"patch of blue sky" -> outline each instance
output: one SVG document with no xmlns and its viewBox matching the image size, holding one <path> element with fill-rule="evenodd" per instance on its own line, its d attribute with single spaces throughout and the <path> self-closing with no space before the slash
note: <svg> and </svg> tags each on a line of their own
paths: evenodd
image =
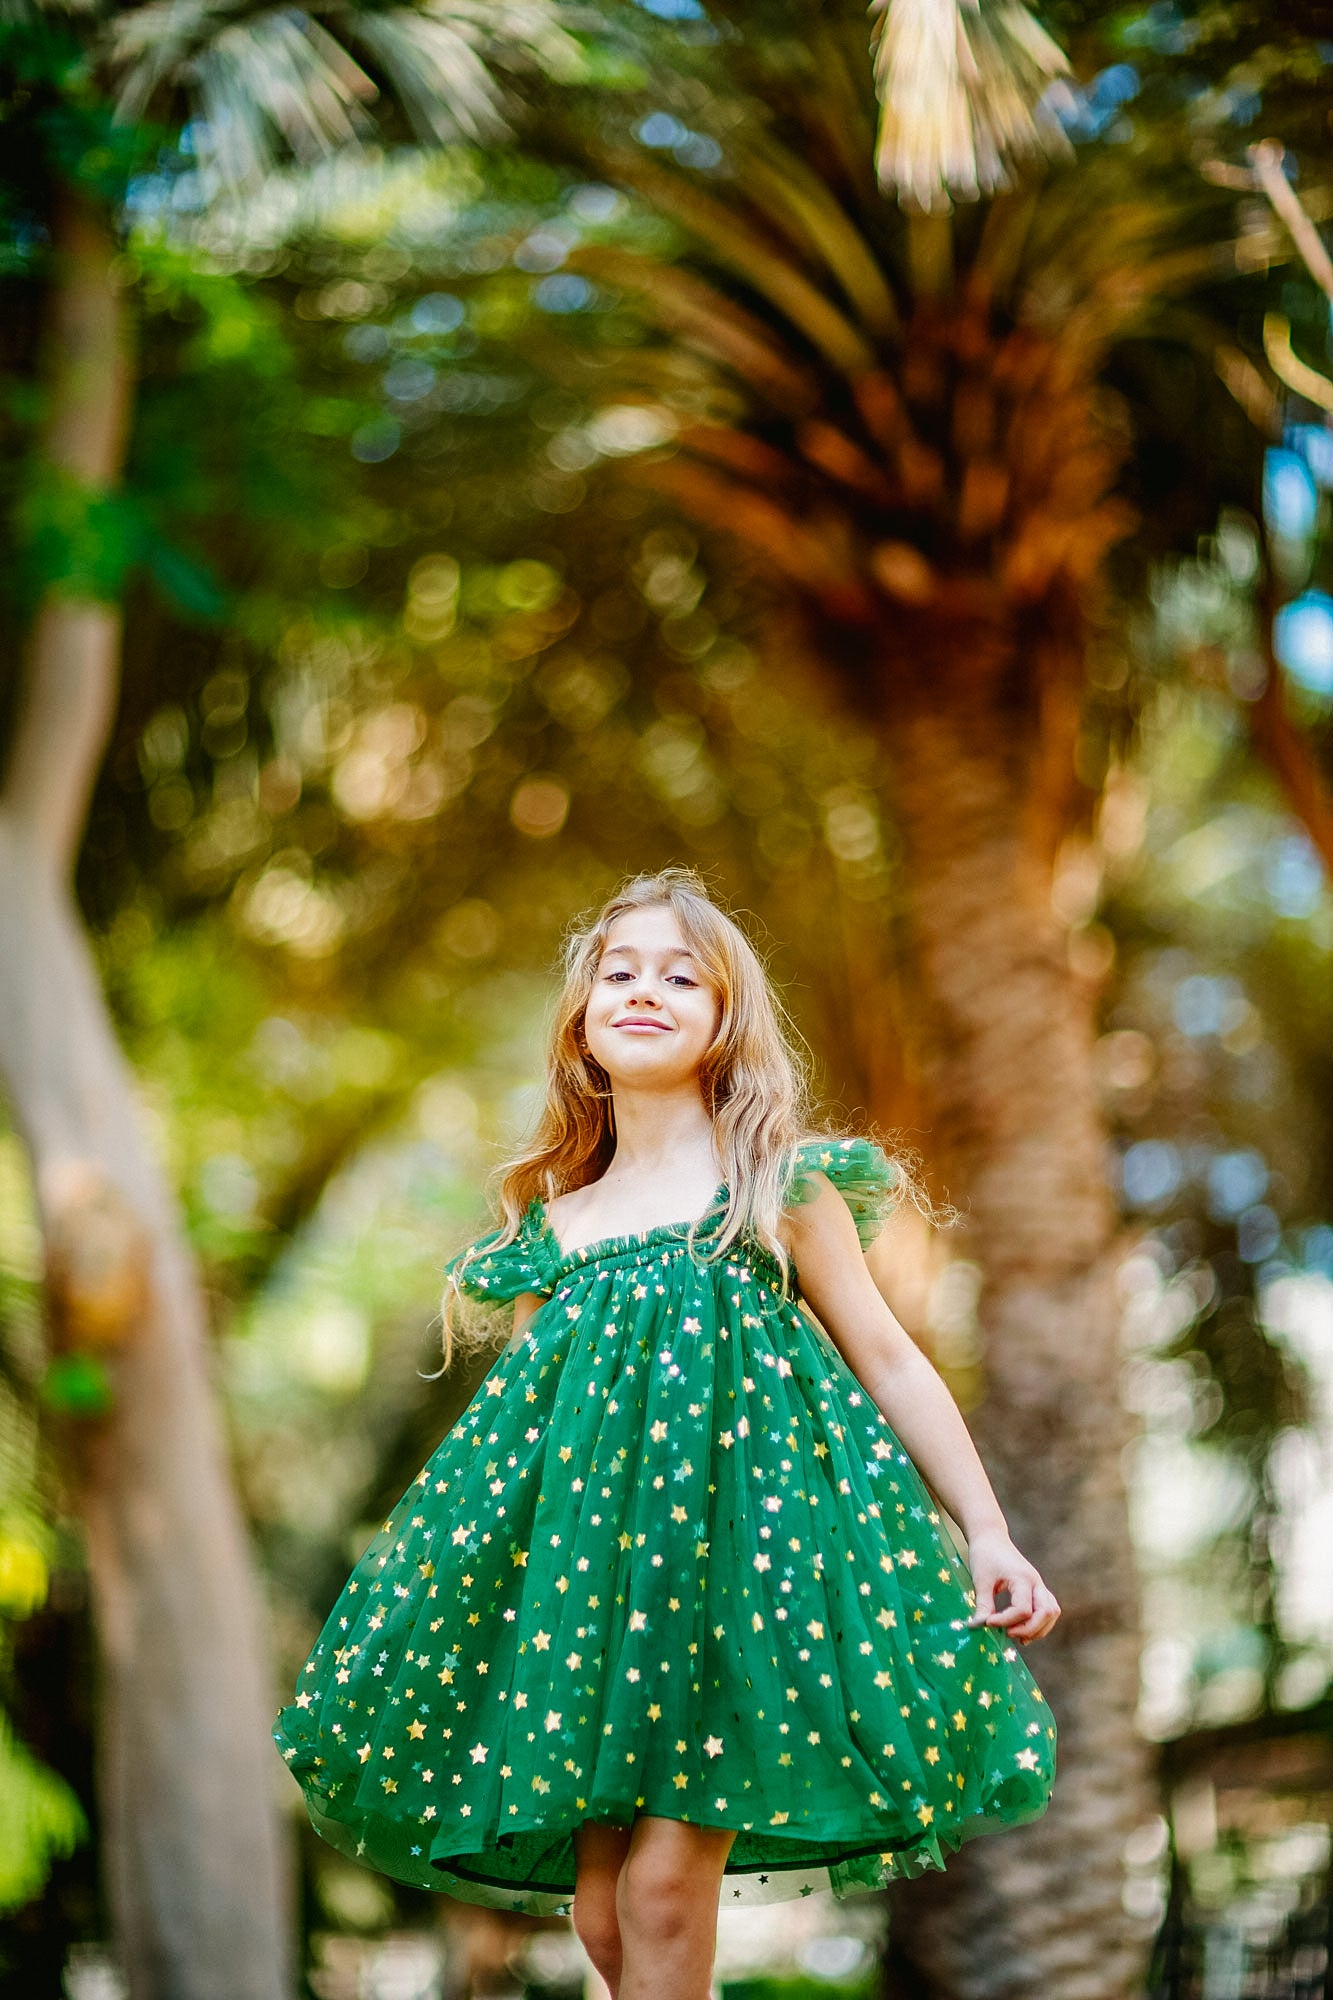
<svg viewBox="0 0 1333 2000">
<path fill-rule="evenodd" d="M 581 184 L 568 191 L 565 197 L 566 205 L 582 222 L 601 224 L 613 221 L 624 212 L 626 205 L 624 196 L 616 189 L 604 183 L 591 182 Z"/>
<path fill-rule="evenodd" d="M 696 132 L 673 115 L 664 111 L 648 114 L 636 128 L 636 135 L 641 143 L 656 150 L 669 150 L 684 165 L 708 172 L 721 164 L 724 152 L 718 142 L 709 135 Z"/>
<path fill-rule="evenodd" d="M 1108 136 L 1123 107 L 1137 95 L 1141 86 L 1139 72 L 1131 63 L 1117 63 L 1098 73 L 1087 85 L 1080 86 L 1063 77 L 1049 88 L 1043 102 L 1061 124 L 1069 137 L 1076 141 L 1091 141 Z"/>
<path fill-rule="evenodd" d="M 1307 836 L 1302 833 L 1293 833 L 1274 842 L 1268 851 L 1264 869 L 1264 884 L 1269 903 L 1278 915 L 1295 920 L 1310 918 L 1318 906 L 1324 891 L 1325 875 L 1320 857 Z"/>
<path fill-rule="evenodd" d="M 1317 518 L 1318 494 L 1311 470 L 1303 454 L 1284 447 L 1273 447 L 1265 453 L 1263 480 L 1263 509 L 1266 522 L 1275 533 L 1292 540 L 1304 540 L 1313 533 Z"/>
<path fill-rule="evenodd" d="M 398 403 L 417 402 L 430 393 L 437 381 L 437 370 L 428 363 L 412 356 L 401 356 L 390 365 L 383 378 L 383 387 L 386 395 Z"/>
<path fill-rule="evenodd" d="M 1307 590 L 1280 610 L 1273 621 L 1273 646 L 1276 657 L 1291 679 L 1308 692 L 1324 699 L 1333 698 L 1333 598 L 1320 590 Z"/>
<path fill-rule="evenodd" d="M 1280 1222 L 1275 1212 L 1267 1205 L 1256 1204 L 1243 1212 L 1236 1220 L 1237 1253 L 1241 1261 L 1253 1264 L 1264 1263 L 1275 1255 L 1281 1246 L 1282 1234 Z"/>
<path fill-rule="evenodd" d="M 1319 423 L 1290 424 L 1284 430 L 1283 447 L 1303 460 L 1317 486 L 1323 489 L 1333 488 L 1333 430 L 1328 425 Z"/>
<path fill-rule="evenodd" d="M 1301 1258 L 1306 1268 L 1318 1271 L 1333 1281 L 1333 1225 L 1319 1223 L 1306 1228 L 1301 1234 L 1300 1240 Z"/>
<path fill-rule="evenodd" d="M 1121 1161 L 1121 1177 L 1124 1196 L 1131 1207 L 1142 1210 L 1155 1210 L 1164 1207 L 1178 1191 L 1184 1175 L 1179 1149 L 1168 1141 L 1149 1139 L 1137 1142 L 1127 1149 Z"/>
<path fill-rule="evenodd" d="M 642 120 L 636 128 L 636 136 L 642 144 L 654 149 L 671 149 L 690 137 L 690 129 L 670 113 L 664 111 L 652 112 Z"/>
<path fill-rule="evenodd" d="M 1205 974 L 1192 974 L 1180 981 L 1172 995 L 1172 1013 L 1175 1024 L 1181 1032 L 1192 1038 L 1217 1036 L 1225 1030 L 1243 996 L 1236 981 L 1228 977 Z"/>
<path fill-rule="evenodd" d="M 559 272 L 545 278 L 535 287 L 533 295 L 534 303 L 544 312 L 560 315 L 576 313 L 585 309 L 593 302 L 594 289 L 587 280 L 573 273 Z"/>
<path fill-rule="evenodd" d="M 447 334 L 457 329 L 466 317 L 466 308 L 458 298 L 448 293 L 436 292 L 425 295 L 415 303 L 409 316 L 413 331 L 423 334 Z"/>
<path fill-rule="evenodd" d="M 1259 1202 L 1268 1188 L 1270 1175 L 1268 1166 L 1262 1155 L 1251 1147 L 1217 1154 L 1211 1161 L 1207 1175 L 1208 1210 L 1211 1218 L 1218 1222 L 1232 1221 Z"/>
</svg>

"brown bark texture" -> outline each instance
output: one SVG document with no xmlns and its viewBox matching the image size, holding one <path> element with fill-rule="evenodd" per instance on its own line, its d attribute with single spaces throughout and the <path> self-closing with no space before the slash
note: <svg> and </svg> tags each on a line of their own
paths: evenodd
<svg viewBox="0 0 1333 2000">
<path fill-rule="evenodd" d="M 939 1876 L 908 1884 L 895 1898 L 893 1923 L 917 1987 L 932 2000 L 1124 2000 L 1140 1991 L 1147 1946 L 1121 1908 L 1125 1837 L 1154 1810 L 1147 1749 L 1133 1723 L 1138 1689 L 1137 1590 L 1121 1471 L 1130 1434 L 1119 1396 L 1115 1215 L 1106 1179 L 1104 1131 L 1091 1080 L 1092 998 L 1069 971 L 1064 933 L 1051 911 L 1049 857 L 1030 836 L 1033 723 L 993 700 L 948 696 L 949 673 L 935 679 L 939 703 L 906 702 L 895 716 L 889 744 L 903 835 L 929 1149 L 966 1217 L 958 1248 L 981 1265 L 984 1399 L 969 1421 L 1016 1540 L 1058 1595 L 1064 1613 L 1054 1632 L 1025 1655 L 1050 1703 L 1060 1733 L 1054 1801 L 1041 1821 L 970 1843 Z"/>
<path fill-rule="evenodd" d="M 98 1351 L 112 1382 L 115 1404 L 104 1418 L 87 1420 L 71 1458 L 70 1483 L 84 1523 L 100 1659 L 98 1770 L 104 1863 L 118 1946 L 134 2000 L 279 2000 L 292 1991 L 288 1873 L 269 1723 L 274 1710 L 257 1593 L 209 1373 L 204 1299 L 175 1205 L 142 1132 L 131 1075 L 117 1044 L 70 885 L 73 859 L 116 698 L 122 625 L 117 607 L 54 588 L 39 607 L 28 643 L 23 694 L 0 801 L 0 1074 L 30 1157 L 47 1247 L 53 1340 Z M 49 469 L 91 497 L 115 488 L 131 398 L 127 324 L 110 237 L 99 215 L 74 192 L 57 199 L 45 449 Z"/>
</svg>

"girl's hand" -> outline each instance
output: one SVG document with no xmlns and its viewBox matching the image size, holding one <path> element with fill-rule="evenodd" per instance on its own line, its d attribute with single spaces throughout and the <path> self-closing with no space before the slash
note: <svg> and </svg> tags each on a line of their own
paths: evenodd
<svg viewBox="0 0 1333 2000">
<path fill-rule="evenodd" d="M 986 1625 L 1003 1627 L 1023 1645 L 1048 1634 L 1061 1614 L 1061 1607 L 1033 1564 L 1022 1555 L 1006 1532 L 992 1529 L 980 1532 L 968 1542 L 968 1560 L 977 1596 L 977 1606 L 966 1622 L 971 1627 Z M 1008 1590 L 1010 1601 L 1004 1609 L 996 1609 L 995 1596 L 1001 1588 Z"/>
</svg>

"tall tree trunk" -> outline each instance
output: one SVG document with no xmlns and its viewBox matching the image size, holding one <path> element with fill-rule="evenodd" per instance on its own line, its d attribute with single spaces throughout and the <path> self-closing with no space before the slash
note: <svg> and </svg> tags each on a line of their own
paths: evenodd
<svg viewBox="0 0 1333 2000">
<path fill-rule="evenodd" d="M 53 1338 L 104 1354 L 115 1394 L 110 1414 L 88 1425 L 73 1478 L 84 1521 L 101 1661 L 100 1784 L 105 1865 L 118 1942 L 135 2000 L 278 2000 L 292 1989 L 288 1875 L 268 1723 L 274 1710 L 256 1592 L 209 1378 L 203 1297 L 175 1207 L 141 1130 L 131 1076 L 117 1045 L 71 891 L 71 867 L 115 703 L 122 622 L 117 607 L 56 586 L 40 606 L 30 638 L 23 696 L 0 803 L 0 1069 L 30 1155 L 46 1239 Z M 131 396 L 126 313 L 103 218 L 68 189 L 57 198 L 45 454 L 51 473 L 91 500 L 116 486 Z"/>
<path fill-rule="evenodd" d="M 1091 1080 L 1091 1001 L 1069 970 L 1065 938 L 1051 911 L 1051 867 L 1031 838 L 1035 726 L 1030 716 L 1005 713 L 1002 662 L 987 691 L 973 656 L 931 672 L 932 707 L 910 697 L 895 715 L 890 745 L 907 854 L 912 962 L 923 1034 L 923 1079 L 932 1112 L 929 1145 L 967 1217 L 965 1249 L 985 1273 L 981 1315 L 986 1395 L 971 1424 L 1018 1544 L 1037 1564 L 1064 1606 L 1057 1629 L 1027 1656 L 1059 1726 L 1054 1801 L 1041 1821 L 971 1843 L 939 1875 L 905 1886 L 895 1897 L 894 1927 L 929 2000 L 1121 2000 L 1140 1991 L 1145 1946 L 1135 1939 L 1121 1904 L 1125 1836 L 1153 1810 L 1146 1749 L 1134 1727 L 1138 1682 L 1137 1593 L 1121 1471 L 1129 1431 L 1120 1402 L 1114 1279 L 1116 1223 L 1105 1174 L 1105 1135 Z"/>
</svg>

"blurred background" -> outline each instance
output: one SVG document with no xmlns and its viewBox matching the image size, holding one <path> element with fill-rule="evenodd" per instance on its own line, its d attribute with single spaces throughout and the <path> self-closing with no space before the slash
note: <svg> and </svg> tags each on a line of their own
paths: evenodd
<svg viewBox="0 0 1333 2000">
<path fill-rule="evenodd" d="M 1210 1999 L 1331 1993 L 1333 1760 L 1333 542 L 1333 269 L 1320 230 L 1333 211 L 1333 15 L 1317 4 L 1020 7 L 981 0 L 629 0 L 29 7 L 0 12 L 0 626 L 0 1980 L 6 1993 L 80 2000 L 422 2000 L 582 1994 L 588 1967 L 569 1927 L 402 1891 L 319 1843 L 266 1734 L 348 1568 L 481 1379 L 485 1356 L 436 1379 L 440 1266 L 487 1225 L 483 1183 L 537 1106 L 544 1018 L 561 932 L 632 870 L 688 862 L 749 927 L 809 1048 L 820 1101 L 849 1128 L 901 1133 L 960 1226 L 897 1218 L 872 1255 L 877 1282 L 968 1413 L 1016 1532 L 1066 1606 L 1032 1663 L 1061 1727 L 1061 1782 L 1046 1820 L 965 1849 L 943 1879 L 722 1915 L 717 1978 L 724 1995 Z"/>
</svg>

